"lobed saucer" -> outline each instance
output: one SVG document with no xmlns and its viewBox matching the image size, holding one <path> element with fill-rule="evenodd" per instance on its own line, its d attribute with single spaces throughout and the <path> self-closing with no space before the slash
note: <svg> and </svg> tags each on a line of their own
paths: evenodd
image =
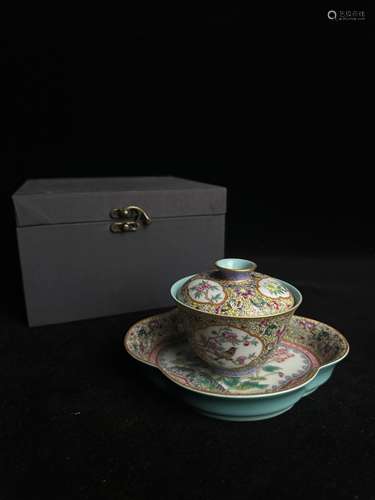
<svg viewBox="0 0 375 500">
<path fill-rule="evenodd" d="M 252 369 L 240 376 L 236 373 L 219 372 L 207 366 L 193 354 L 179 327 L 177 310 L 172 311 L 141 320 L 131 327 L 125 336 L 124 345 L 129 354 L 139 361 L 152 367 L 149 374 L 157 385 L 179 397 L 198 411 L 208 416 L 221 419 L 242 421 L 266 419 L 276 416 L 290 409 L 299 399 L 315 390 L 330 377 L 334 368 L 349 352 L 349 346 L 343 335 L 333 328 L 316 320 L 295 316 L 291 320 L 290 326 L 281 344 L 271 359 L 260 367 Z"/>
</svg>

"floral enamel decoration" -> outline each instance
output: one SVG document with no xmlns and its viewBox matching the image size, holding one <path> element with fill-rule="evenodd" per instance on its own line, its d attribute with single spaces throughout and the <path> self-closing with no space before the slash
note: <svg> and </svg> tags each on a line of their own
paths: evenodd
<svg viewBox="0 0 375 500">
<path fill-rule="evenodd" d="M 262 295 L 269 298 L 276 299 L 282 298 L 285 299 L 290 299 L 291 295 L 288 289 L 279 281 L 272 278 L 265 278 L 258 281 L 258 289 Z"/>
<path fill-rule="evenodd" d="M 256 272 L 249 272 L 246 279 L 236 280 L 227 280 L 225 274 L 214 271 L 210 273 L 203 273 L 192 278 L 181 288 L 179 297 L 182 302 L 195 309 L 214 314 L 238 317 L 257 317 L 270 315 L 286 311 L 294 305 L 294 299 L 287 287 L 278 280 Z"/>
<path fill-rule="evenodd" d="M 345 338 L 333 328 L 318 321 L 293 315 L 303 300 L 298 289 L 286 282 L 255 271 L 256 264 L 242 259 L 222 259 L 217 261 L 215 270 L 180 279 L 171 286 L 171 294 L 177 306 L 173 311 L 142 320 L 131 327 L 124 340 L 126 350 L 137 360 L 154 368 L 148 368 L 148 375 L 161 388 L 178 397 L 204 415 L 224 420 L 245 421 L 268 419 L 290 410 L 300 399 L 314 391 L 329 379 L 336 364 L 348 354 L 349 347 Z"/>
<path fill-rule="evenodd" d="M 286 343 L 282 344 L 267 363 L 251 370 L 240 377 L 233 377 L 230 373 L 226 374 L 216 373 L 202 364 L 200 360 L 194 355 L 186 342 L 165 345 L 159 352 L 157 358 L 158 365 L 163 372 L 175 381 L 193 390 L 209 393 L 217 393 L 231 395 L 260 394 L 276 392 L 283 388 L 290 387 L 312 374 L 320 364 L 314 354 L 300 346 Z"/>
<path fill-rule="evenodd" d="M 165 376 L 177 384 L 193 392 L 219 397 L 236 398 L 255 398 L 259 396 L 270 396 L 294 390 L 307 384 L 313 384 L 313 380 L 319 371 L 332 366 L 347 355 L 349 348 L 347 341 L 337 330 L 318 321 L 296 316 L 292 318 L 290 325 L 281 342 L 267 361 L 258 367 L 250 368 L 239 376 L 238 372 L 228 370 L 224 372 L 213 369 L 196 357 L 189 345 L 180 334 L 178 311 L 173 311 L 142 320 L 129 329 L 124 341 L 127 351 L 138 360 L 159 369 Z M 246 339 L 234 329 L 226 332 L 229 340 L 235 344 Z"/>
<path fill-rule="evenodd" d="M 125 339 L 125 346 L 131 355 L 138 360 L 150 365 L 155 366 L 155 359 L 154 359 L 156 348 L 160 346 L 166 340 L 169 342 L 175 338 L 180 340 L 181 334 L 176 321 L 177 311 L 174 310 L 165 314 L 161 314 L 147 318 L 136 323 L 128 332 Z"/>
<path fill-rule="evenodd" d="M 210 327 L 197 331 L 197 340 L 206 351 L 206 355 L 225 368 L 230 368 L 247 364 L 247 362 L 258 357 L 262 352 L 264 347 L 261 339 L 240 329 L 228 326 L 220 327 Z"/>
<path fill-rule="evenodd" d="M 228 318 L 208 315 L 200 316 L 188 310 L 180 310 L 178 317 L 182 332 L 188 332 L 188 338 L 195 353 L 208 364 L 219 369 L 243 370 L 250 365 L 257 366 L 263 363 L 272 353 L 284 335 L 291 313 L 287 313 L 281 316 L 261 319 Z"/>
<path fill-rule="evenodd" d="M 291 318 L 303 299 L 300 292 L 291 285 L 255 271 L 256 266 L 253 262 L 240 259 L 223 259 L 216 262 L 216 270 L 181 279 L 172 286 L 171 293 L 177 304 L 179 312 L 179 317 L 184 332 L 195 354 L 209 365 L 222 370 L 241 370 L 261 365 L 271 356 L 279 344 Z"/>
<path fill-rule="evenodd" d="M 188 285 L 188 293 L 190 298 L 195 302 L 202 304 L 212 304 L 217 305 L 225 301 L 225 293 L 222 286 L 218 283 L 211 280 L 196 279 L 191 281 Z"/>
</svg>

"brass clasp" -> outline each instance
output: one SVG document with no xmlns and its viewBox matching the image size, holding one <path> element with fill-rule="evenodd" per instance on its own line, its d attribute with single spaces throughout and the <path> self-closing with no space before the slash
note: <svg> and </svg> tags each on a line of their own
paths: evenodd
<svg viewBox="0 0 375 500">
<path fill-rule="evenodd" d="M 110 229 L 113 233 L 133 232 L 137 230 L 138 228 L 138 223 L 133 221 L 128 221 L 130 222 L 118 222 L 111 224 Z"/>
<path fill-rule="evenodd" d="M 111 224 L 110 229 L 111 231 L 116 233 L 121 232 L 125 232 L 136 231 L 141 223 L 145 225 L 149 225 L 151 223 L 151 219 L 147 213 L 141 208 L 137 206 L 132 205 L 125 208 L 116 208 L 111 210 L 110 214 L 111 218 L 115 219 L 119 219 L 122 221 Z"/>
</svg>

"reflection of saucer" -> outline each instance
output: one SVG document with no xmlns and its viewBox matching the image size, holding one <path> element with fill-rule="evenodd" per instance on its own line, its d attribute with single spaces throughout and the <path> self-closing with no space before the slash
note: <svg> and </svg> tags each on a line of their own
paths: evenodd
<svg viewBox="0 0 375 500">
<path fill-rule="evenodd" d="M 335 365 L 347 355 L 349 347 L 344 337 L 333 328 L 317 321 L 295 316 L 291 320 L 290 326 L 281 344 L 271 359 L 258 368 L 254 368 L 240 377 L 216 371 L 207 366 L 192 353 L 190 347 L 176 327 L 176 309 L 167 313 L 144 319 L 131 327 L 124 339 L 125 348 L 135 359 L 159 369 L 152 372 L 158 384 L 168 389 L 201 412 L 212 417 L 233 420 L 253 420 L 269 418 L 288 410 L 303 396 L 313 391 L 329 378 Z M 169 380 L 164 379 L 160 372 Z"/>
</svg>

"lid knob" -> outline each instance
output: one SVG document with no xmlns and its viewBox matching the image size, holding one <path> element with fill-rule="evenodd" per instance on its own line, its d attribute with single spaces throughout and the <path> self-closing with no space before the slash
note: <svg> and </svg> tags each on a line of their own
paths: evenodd
<svg viewBox="0 0 375 500">
<path fill-rule="evenodd" d="M 215 265 L 219 272 L 220 278 L 228 280 L 242 280 L 247 279 L 250 275 L 257 267 L 255 263 L 251 261 L 243 259 L 231 258 L 224 258 L 216 261 Z"/>
</svg>

